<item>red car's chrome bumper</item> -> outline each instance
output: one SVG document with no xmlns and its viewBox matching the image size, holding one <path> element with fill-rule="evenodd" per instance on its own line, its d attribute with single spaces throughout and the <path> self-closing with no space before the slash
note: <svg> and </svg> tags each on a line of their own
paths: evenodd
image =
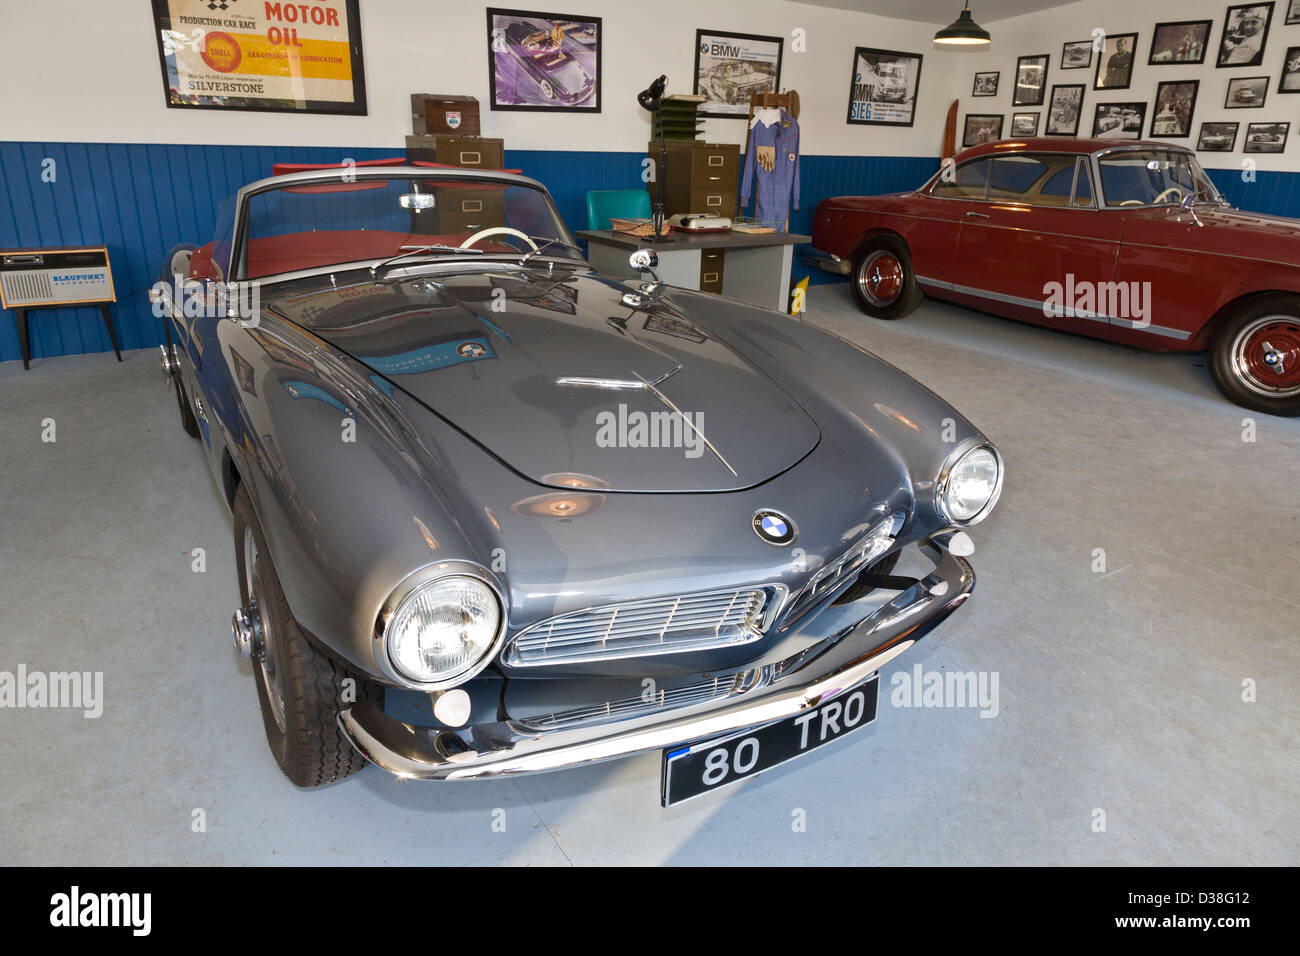
<svg viewBox="0 0 1300 956">
<path fill-rule="evenodd" d="M 521 721 L 507 720 L 452 729 L 412 726 L 385 714 L 381 706 L 368 702 L 359 703 L 339 715 L 340 728 L 361 754 L 375 764 L 401 777 L 451 780 L 548 771 L 729 734 L 803 712 L 858 685 L 933 629 L 972 594 L 976 578 L 968 561 L 948 551 L 946 536 L 940 534 L 921 545 L 937 566 L 927 577 L 913 582 L 863 620 L 786 659 L 763 665 L 739 683 L 736 692 L 718 699 L 636 715 L 626 719 L 584 723 L 564 729 L 540 730 Z"/>
</svg>

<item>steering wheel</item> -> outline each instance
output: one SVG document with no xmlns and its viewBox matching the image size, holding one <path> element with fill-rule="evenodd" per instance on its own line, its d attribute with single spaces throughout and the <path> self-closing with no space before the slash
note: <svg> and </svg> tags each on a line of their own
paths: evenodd
<svg viewBox="0 0 1300 956">
<path fill-rule="evenodd" d="M 489 227 L 473 234 L 461 243 L 460 248 L 468 248 L 481 239 L 494 235 L 511 235 L 523 239 L 531 247 L 532 251 L 537 252 L 539 248 L 528 235 L 516 229 L 508 227 Z"/>
<path fill-rule="evenodd" d="M 1176 199 L 1181 202 L 1183 198 L 1182 190 L 1176 186 L 1171 186 L 1162 191 L 1153 201 L 1153 204 L 1158 204 L 1162 202 L 1168 194 L 1172 193 L 1176 194 Z"/>
</svg>

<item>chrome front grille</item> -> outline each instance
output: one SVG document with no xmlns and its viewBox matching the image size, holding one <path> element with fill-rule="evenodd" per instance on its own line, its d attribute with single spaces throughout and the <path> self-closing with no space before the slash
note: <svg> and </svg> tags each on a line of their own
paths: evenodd
<svg viewBox="0 0 1300 956">
<path fill-rule="evenodd" d="M 662 690 L 648 697 L 642 695 L 560 712 L 521 718 L 517 722 L 529 730 L 544 732 L 568 729 L 577 726 L 637 718 L 653 713 L 705 703 L 715 703 L 746 693 L 762 683 L 764 671 L 760 668 L 737 673 L 724 678 L 713 678 L 668 690 Z"/>
<path fill-rule="evenodd" d="M 591 608 L 551 618 L 523 629 L 510 640 L 501 658 L 506 665 L 520 667 L 593 662 L 664 653 L 677 653 L 745 644 L 760 639 L 788 592 L 783 585 L 713 591 Z"/>
</svg>

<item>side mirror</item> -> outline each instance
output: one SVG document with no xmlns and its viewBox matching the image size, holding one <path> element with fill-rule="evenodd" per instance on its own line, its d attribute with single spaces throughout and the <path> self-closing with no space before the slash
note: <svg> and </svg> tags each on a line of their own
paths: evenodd
<svg viewBox="0 0 1300 956">
<path fill-rule="evenodd" d="M 658 264 L 658 255 L 653 249 L 641 248 L 631 253 L 628 260 L 630 267 L 639 272 L 652 271 Z"/>
</svg>

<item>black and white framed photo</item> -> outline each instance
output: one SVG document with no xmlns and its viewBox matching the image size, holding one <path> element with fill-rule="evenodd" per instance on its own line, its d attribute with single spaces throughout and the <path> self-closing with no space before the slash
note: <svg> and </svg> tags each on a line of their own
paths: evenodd
<svg viewBox="0 0 1300 956">
<path fill-rule="evenodd" d="M 1147 106 L 1146 102 L 1122 102 L 1096 104 L 1092 133 L 1093 138 L 1112 139 L 1141 139 L 1145 121 Z"/>
<path fill-rule="evenodd" d="M 1289 4 L 1284 22 L 1288 25 L 1300 24 L 1300 0 L 1289 0 Z"/>
<path fill-rule="evenodd" d="M 1252 153 L 1280 153 L 1284 151 L 1289 129 L 1289 123 L 1282 122 L 1278 123 L 1251 123 L 1247 125 L 1243 148 L 1243 152 Z"/>
<path fill-rule="evenodd" d="M 1154 106 L 1151 133 L 1152 137 L 1171 138 L 1187 138 L 1191 136 L 1192 122 L 1199 86 L 1199 80 L 1167 81 L 1158 84 Z"/>
<path fill-rule="evenodd" d="M 1032 137 L 1037 135 L 1041 112 L 1017 112 L 1012 114 L 1010 132 L 1013 137 Z"/>
<path fill-rule="evenodd" d="M 783 39 L 779 36 L 765 36 L 696 29 L 694 94 L 706 97 L 697 110 L 698 115 L 719 118 L 748 118 L 751 93 L 779 93 L 783 46 Z"/>
<path fill-rule="evenodd" d="M 1134 64 L 1138 33 L 1126 33 L 1106 37 L 1103 49 L 1097 58 L 1097 67 L 1094 82 L 1094 89 L 1104 90 L 1127 89 L 1130 85 Z"/>
<path fill-rule="evenodd" d="M 923 56 L 918 54 L 861 47 L 856 47 L 854 54 L 851 88 L 846 122 L 853 124 L 901 126 L 911 127 L 915 120 L 916 101 Z"/>
<path fill-rule="evenodd" d="M 1230 152 L 1234 149 L 1239 126 L 1237 122 L 1202 122 L 1196 147 L 1198 151 L 1215 152 Z"/>
<path fill-rule="evenodd" d="M 1274 6 L 1273 2 L 1229 6 L 1216 64 L 1219 68 L 1258 66 L 1262 63 L 1264 51 Z"/>
<path fill-rule="evenodd" d="M 1061 59 L 1061 69 L 1084 69 L 1092 67 L 1093 40 L 1087 40 L 1064 42 Z"/>
<path fill-rule="evenodd" d="M 1012 106 L 1029 106 L 1042 105 L 1044 101 L 1049 59 L 1049 54 L 1036 55 L 1018 57 Z"/>
<path fill-rule="evenodd" d="M 1270 79 L 1267 75 L 1260 77 L 1234 78 L 1229 80 L 1224 106 L 1229 109 L 1252 108 L 1262 108 L 1266 100 Z"/>
<path fill-rule="evenodd" d="M 999 70 L 989 72 L 978 72 L 974 74 L 972 97 L 989 97 L 996 96 L 998 92 L 1000 74 Z"/>
<path fill-rule="evenodd" d="M 1002 136 L 1004 121 L 1004 114 L 968 114 L 965 119 L 962 144 L 963 148 L 971 147 L 1000 140 Z"/>
<path fill-rule="evenodd" d="M 1200 64 L 1204 62 L 1213 20 L 1200 20 L 1156 23 L 1148 61 L 1149 65 Z"/>
<path fill-rule="evenodd" d="M 488 8 L 486 12 L 489 48 L 490 108 L 496 110 L 596 113 L 601 111 L 601 56 L 602 22 L 600 17 Z"/>
<path fill-rule="evenodd" d="M 1066 136 L 1077 136 L 1079 127 L 1081 110 L 1085 88 L 1085 84 L 1068 84 L 1052 86 L 1047 109 L 1047 119 L 1045 129 L 1045 135 Z"/>
<path fill-rule="evenodd" d="M 1300 93 L 1300 46 L 1288 48 L 1284 60 L 1278 88 L 1278 93 Z"/>
</svg>

